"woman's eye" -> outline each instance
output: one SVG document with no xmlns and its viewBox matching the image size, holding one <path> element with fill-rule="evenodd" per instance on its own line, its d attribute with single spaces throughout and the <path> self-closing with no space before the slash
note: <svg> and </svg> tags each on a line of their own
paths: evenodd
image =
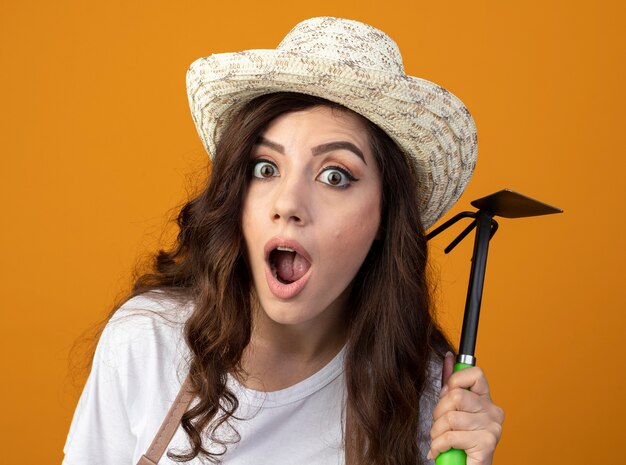
<svg viewBox="0 0 626 465">
<path fill-rule="evenodd" d="M 266 160 L 257 160 L 254 164 L 253 171 L 253 175 L 257 178 L 265 179 L 266 178 L 270 178 L 278 175 L 278 171 L 276 166 L 272 163 Z"/>
<path fill-rule="evenodd" d="M 334 187 L 348 187 L 350 183 L 357 180 L 353 175 L 346 170 L 342 168 L 332 166 L 334 167 L 328 167 L 322 171 L 318 177 L 319 180 L 324 183 Z"/>
</svg>

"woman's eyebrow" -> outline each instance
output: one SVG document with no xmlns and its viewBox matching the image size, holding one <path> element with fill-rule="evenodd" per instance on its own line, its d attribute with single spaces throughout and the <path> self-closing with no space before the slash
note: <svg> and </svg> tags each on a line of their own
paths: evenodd
<svg viewBox="0 0 626 465">
<path fill-rule="evenodd" d="M 285 151 L 283 146 L 267 139 L 262 136 L 259 136 L 256 145 L 266 146 L 279 153 L 284 155 Z"/>
<path fill-rule="evenodd" d="M 315 156 L 331 151 L 338 150 L 346 150 L 350 151 L 356 155 L 367 165 L 363 153 L 357 146 L 350 142 L 346 141 L 336 141 L 334 142 L 326 143 L 312 148 L 312 155 Z M 285 151 L 284 146 L 271 141 L 261 136 L 260 136 L 257 141 L 256 145 L 266 146 L 279 153 L 284 155 Z"/>
<path fill-rule="evenodd" d="M 361 150 L 357 147 L 353 143 L 345 141 L 337 141 L 320 145 L 313 148 L 312 151 L 313 156 L 319 155 L 330 151 L 339 150 L 347 150 L 352 152 L 356 155 L 367 165 L 363 154 Z"/>
</svg>

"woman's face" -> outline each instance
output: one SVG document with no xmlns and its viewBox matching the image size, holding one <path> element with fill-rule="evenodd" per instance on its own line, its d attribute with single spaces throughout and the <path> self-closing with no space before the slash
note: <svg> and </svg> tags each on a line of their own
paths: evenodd
<svg viewBox="0 0 626 465">
<path fill-rule="evenodd" d="M 260 304 L 266 315 L 274 322 L 285 325 L 311 324 L 320 319 L 340 319 L 349 293 L 349 286 L 363 262 L 379 230 L 381 213 L 381 181 L 378 167 L 370 148 L 368 132 L 359 117 L 351 113 L 323 106 L 282 115 L 270 123 L 251 153 L 251 180 L 244 202 L 242 226 L 254 285 Z"/>
</svg>

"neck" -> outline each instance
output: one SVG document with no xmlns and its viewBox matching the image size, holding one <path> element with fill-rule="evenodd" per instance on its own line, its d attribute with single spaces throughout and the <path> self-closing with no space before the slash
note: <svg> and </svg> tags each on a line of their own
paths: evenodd
<svg viewBox="0 0 626 465">
<path fill-rule="evenodd" d="M 331 361 L 339 352 L 346 342 L 347 332 L 344 313 L 345 305 L 341 305 L 341 310 L 323 312 L 313 320 L 294 325 L 284 325 L 271 320 L 260 306 L 256 305 L 251 340 L 243 355 L 242 363 L 246 376 L 240 381 L 249 388 L 262 391 L 274 391 L 289 387 L 311 376 Z"/>
</svg>

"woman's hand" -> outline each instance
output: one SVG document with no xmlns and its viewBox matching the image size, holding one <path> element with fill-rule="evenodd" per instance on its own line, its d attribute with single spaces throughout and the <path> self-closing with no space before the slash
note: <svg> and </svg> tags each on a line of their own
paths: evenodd
<svg viewBox="0 0 626 465">
<path fill-rule="evenodd" d="M 431 448 L 427 458 L 432 459 L 451 448 L 464 450 L 467 455 L 467 465 L 491 465 L 494 452 L 501 435 L 504 416 L 503 410 L 492 402 L 487 381 L 482 369 L 478 367 L 468 368 L 452 373 L 454 362 L 454 354 L 448 353 L 445 358 L 442 374 L 442 389 L 440 395 L 440 399 L 433 412 L 433 424 L 431 430 Z"/>
</svg>

